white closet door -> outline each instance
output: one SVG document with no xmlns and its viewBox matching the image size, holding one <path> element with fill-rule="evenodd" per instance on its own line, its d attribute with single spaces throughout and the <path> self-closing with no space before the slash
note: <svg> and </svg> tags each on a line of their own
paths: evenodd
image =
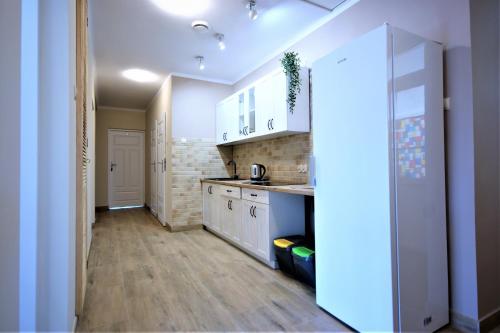
<svg viewBox="0 0 500 333">
<path fill-rule="evenodd" d="M 144 132 L 136 131 L 114 130 L 108 130 L 108 204 L 110 208 L 115 208 L 144 205 Z"/>
<path fill-rule="evenodd" d="M 166 134 L 165 121 L 164 116 L 157 124 L 157 162 L 156 166 L 157 183 L 157 216 L 161 223 L 165 225 L 166 221 L 165 202 L 165 191 L 166 169 Z"/>
<path fill-rule="evenodd" d="M 157 160 L 156 156 L 157 152 L 157 147 L 156 140 L 157 142 L 156 133 L 156 127 L 157 125 L 155 121 L 155 127 L 151 131 L 150 154 L 150 208 L 153 215 L 157 215 L 157 173 L 156 175 L 158 169 L 156 164 Z"/>
</svg>

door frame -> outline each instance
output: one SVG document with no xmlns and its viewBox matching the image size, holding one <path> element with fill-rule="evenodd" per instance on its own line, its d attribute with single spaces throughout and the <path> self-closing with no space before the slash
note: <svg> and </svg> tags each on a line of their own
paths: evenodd
<svg viewBox="0 0 500 333">
<path fill-rule="evenodd" d="M 167 226 L 167 199 L 166 201 L 167 193 L 167 187 L 166 185 L 168 165 L 167 160 L 167 123 L 166 112 L 161 114 L 160 120 L 156 119 L 155 121 L 156 133 L 156 156 L 157 168 L 159 164 L 162 171 L 160 172 L 158 168 L 156 174 L 156 212 L 157 212 L 156 216 L 157 218 L 163 226 Z M 159 130 L 161 127 L 163 123 L 163 157 L 160 157 L 159 150 L 160 141 L 159 138 Z M 160 201 L 158 195 L 159 183 L 162 183 L 163 189 L 162 208 L 163 214 L 161 216 L 159 207 Z M 157 162 L 160 160 L 162 162 Z"/>
<path fill-rule="evenodd" d="M 120 208 L 118 207 L 112 207 L 112 186 L 110 166 L 111 164 L 111 157 L 110 150 L 111 152 L 112 143 L 110 140 L 110 135 L 114 132 L 130 132 L 137 133 L 141 134 L 142 138 L 141 153 L 141 164 L 140 162 L 142 172 L 141 173 L 141 196 L 142 206 L 144 205 L 145 197 L 145 130 L 117 129 L 108 129 L 107 132 L 108 149 L 107 154 L 107 179 L 108 177 L 107 186 L 108 195 L 107 199 L 109 208 Z"/>
<path fill-rule="evenodd" d="M 158 199 L 157 195 L 158 187 L 158 175 L 157 177 L 158 172 L 157 159 L 158 161 L 157 151 L 158 147 L 157 142 L 158 138 L 157 133 L 157 120 L 155 120 L 153 129 L 151 129 L 151 140 L 149 148 L 150 150 L 150 157 L 154 156 L 153 162 L 151 162 L 152 157 L 149 162 L 151 163 L 149 172 L 150 174 L 150 199 L 151 211 L 154 216 L 158 216 Z M 154 171 L 150 169 L 152 165 Z M 153 198 L 153 192 L 154 194 L 154 201 Z M 154 146 L 153 143 L 153 138 L 154 140 Z M 155 186 L 153 187 L 153 182 Z"/>
</svg>

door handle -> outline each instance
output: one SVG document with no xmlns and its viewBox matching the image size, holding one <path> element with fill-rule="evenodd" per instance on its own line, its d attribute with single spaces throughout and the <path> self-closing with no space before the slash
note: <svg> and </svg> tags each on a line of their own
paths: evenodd
<svg viewBox="0 0 500 333">
<path fill-rule="evenodd" d="M 117 164 L 113 162 L 111 162 L 111 166 L 110 171 L 113 172 L 115 166 L 117 166 Z"/>
</svg>

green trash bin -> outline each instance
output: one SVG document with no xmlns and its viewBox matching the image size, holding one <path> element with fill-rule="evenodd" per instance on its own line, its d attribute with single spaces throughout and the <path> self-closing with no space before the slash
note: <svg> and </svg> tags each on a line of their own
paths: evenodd
<svg viewBox="0 0 500 333">
<path fill-rule="evenodd" d="M 297 246 L 292 249 L 292 253 L 294 264 L 296 277 L 301 281 L 315 288 L 315 251 L 305 246 Z"/>
</svg>

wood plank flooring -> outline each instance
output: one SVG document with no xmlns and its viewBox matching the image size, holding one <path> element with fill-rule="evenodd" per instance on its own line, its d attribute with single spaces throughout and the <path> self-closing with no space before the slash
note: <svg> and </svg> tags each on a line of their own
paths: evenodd
<svg viewBox="0 0 500 333">
<path fill-rule="evenodd" d="M 168 232 L 144 209 L 98 213 L 89 260 L 87 293 L 82 316 L 78 323 L 77 331 L 297 331 L 350 331 L 346 327 L 316 306 L 313 290 L 278 271 L 274 271 L 206 231 L 201 230 L 173 233 Z"/>
</svg>

